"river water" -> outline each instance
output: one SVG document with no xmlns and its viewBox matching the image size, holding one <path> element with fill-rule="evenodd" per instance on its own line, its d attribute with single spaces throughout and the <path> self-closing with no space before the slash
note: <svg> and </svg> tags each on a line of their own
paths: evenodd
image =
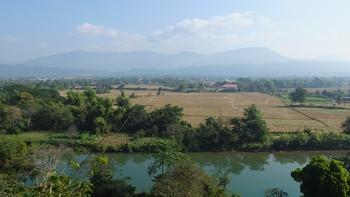
<svg viewBox="0 0 350 197">
<path fill-rule="evenodd" d="M 304 152 L 298 152 L 257 153 L 235 152 L 213 153 L 193 153 L 189 154 L 193 161 L 196 163 L 210 175 L 218 177 L 224 175 L 229 176 L 230 182 L 227 188 L 231 191 L 239 194 L 243 197 L 256 197 L 263 196 L 265 191 L 272 188 L 279 188 L 288 193 L 290 197 L 300 196 L 299 188 L 299 184 L 292 179 L 290 175 L 291 171 L 299 167 L 305 166 L 312 156 L 323 154 L 330 157 L 339 157 L 343 156 L 347 153 L 341 151 L 329 152 Z M 148 176 L 147 167 L 151 164 L 151 160 L 147 154 L 130 154 L 114 153 L 109 155 L 112 164 L 114 176 L 118 178 L 126 178 L 128 183 L 136 187 L 137 191 L 149 191 L 152 186 L 152 177 Z M 73 158 L 79 161 L 83 160 L 87 156 L 83 154 L 68 154 L 63 159 L 58 168 L 59 171 L 75 176 L 79 175 L 83 176 L 81 172 L 77 173 L 65 167 L 68 161 Z"/>
</svg>

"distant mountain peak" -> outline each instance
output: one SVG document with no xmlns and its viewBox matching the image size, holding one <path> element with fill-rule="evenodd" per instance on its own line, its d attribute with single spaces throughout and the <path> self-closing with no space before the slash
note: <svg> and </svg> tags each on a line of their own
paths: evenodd
<svg viewBox="0 0 350 197">
<path fill-rule="evenodd" d="M 68 68 L 94 70 L 119 71 L 124 71 L 132 69 L 174 69 L 192 66 L 227 65 L 242 64 L 254 64 L 275 63 L 291 61 L 291 59 L 280 54 L 268 48 L 262 47 L 252 47 L 248 48 L 242 48 L 210 54 L 202 54 L 186 51 L 173 54 L 166 54 L 147 50 L 131 51 L 74 51 L 67 53 L 62 53 L 31 60 L 21 63 L 27 65 L 45 67 Z"/>
<path fill-rule="evenodd" d="M 234 77 L 256 76 L 260 77 L 285 76 L 350 76 L 350 63 L 337 61 L 305 61 L 292 59 L 278 53 L 266 47 L 250 47 L 230 50 L 209 54 L 203 54 L 185 51 L 183 52 L 168 54 L 150 51 L 125 51 L 121 52 L 111 51 L 75 51 L 48 56 L 20 63 L 0 66 L 0 77 L 19 76 L 80 76 L 84 75 L 107 76 L 191 76 L 225 76 Z"/>
</svg>

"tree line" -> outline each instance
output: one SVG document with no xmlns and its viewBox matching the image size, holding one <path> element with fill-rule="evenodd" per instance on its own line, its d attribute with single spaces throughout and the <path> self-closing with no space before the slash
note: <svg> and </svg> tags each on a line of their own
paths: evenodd
<svg viewBox="0 0 350 197">
<path fill-rule="evenodd" d="M 36 88 L 20 85 L 6 86 L 1 92 L 0 101 L 0 132 L 5 133 L 18 133 L 32 130 L 47 131 L 88 132 L 92 135 L 98 135 L 110 132 L 120 132 L 129 134 L 137 138 L 150 137 L 164 138 L 173 140 L 188 151 L 220 151 L 240 149 L 244 146 L 254 144 L 262 149 L 281 148 L 281 139 L 300 143 L 300 148 L 305 147 L 313 148 L 309 146 L 321 147 L 327 145 L 327 141 L 314 144 L 313 138 L 323 136 L 324 140 L 336 140 L 340 142 L 346 141 L 347 137 L 339 134 L 319 134 L 308 131 L 296 135 L 289 134 L 287 138 L 274 137 L 268 134 L 268 128 L 260 112 L 254 104 L 245 109 L 243 117 L 226 120 L 210 117 L 197 127 L 193 127 L 183 119 L 183 109 L 177 106 L 167 105 L 152 111 L 147 111 L 143 105 L 131 104 L 130 98 L 123 93 L 114 100 L 97 96 L 94 90 L 89 89 L 81 92 L 71 91 L 63 98 L 56 90 L 45 88 Z M 350 133 L 350 117 L 343 122 L 344 133 Z M 285 142 L 284 148 L 287 148 L 293 144 Z M 348 143 L 336 143 L 347 147 Z"/>
<path fill-rule="evenodd" d="M 232 149 L 239 141 L 249 142 L 262 141 L 267 131 L 266 123 L 262 118 L 258 109 L 253 105 L 245 110 L 244 118 L 235 118 L 225 124 L 222 119 L 209 118 L 197 128 L 193 128 L 189 123 L 183 120 L 183 109 L 176 106 L 166 105 L 164 107 L 148 112 L 145 107 L 137 104 L 132 105 L 129 98 L 122 92 L 114 101 L 97 96 L 95 92 L 91 89 L 80 92 L 68 92 L 66 97 L 60 96 L 58 92 L 52 89 L 40 88 L 32 88 L 20 85 L 13 85 L 3 89 L 1 97 L 0 112 L 0 128 L 2 133 L 18 133 L 32 130 L 61 131 L 75 132 L 76 131 L 87 131 L 91 134 L 101 134 L 109 132 L 122 132 L 141 137 L 152 137 L 171 138 L 182 144 L 190 150 L 219 150 Z"/>
<path fill-rule="evenodd" d="M 218 87 L 224 83 L 221 78 L 199 78 L 191 77 L 177 78 L 173 77 L 153 78 L 125 77 L 121 77 L 119 78 L 88 78 L 66 79 L 16 79 L 0 80 L 0 87 L 4 87 L 16 83 L 16 84 L 29 85 L 35 87 L 40 87 L 51 88 L 59 90 L 78 89 L 82 89 L 88 87 L 93 87 L 101 93 L 106 92 L 111 89 L 122 89 L 126 84 L 155 85 L 169 87 L 177 91 L 207 91 L 213 88 Z M 254 92 L 277 93 L 285 90 L 285 89 L 301 87 L 307 88 L 341 87 L 350 83 L 350 78 L 332 77 L 333 78 L 320 77 L 314 77 L 310 78 L 304 77 L 306 78 L 229 78 L 229 80 L 238 82 L 239 88 L 237 91 L 246 92 Z"/>
</svg>

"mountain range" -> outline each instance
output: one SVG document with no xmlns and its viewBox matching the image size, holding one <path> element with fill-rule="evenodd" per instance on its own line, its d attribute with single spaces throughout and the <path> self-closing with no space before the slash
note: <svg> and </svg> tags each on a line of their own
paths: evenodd
<svg viewBox="0 0 350 197">
<path fill-rule="evenodd" d="M 210 54 L 202 54 L 190 52 L 184 52 L 173 54 L 158 53 L 149 51 L 109 52 L 98 52 L 76 51 L 52 55 L 27 61 L 0 65 L 0 77 L 24 77 L 47 76 L 116 76 L 139 75 L 158 76 L 162 75 L 175 76 L 258 76 L 307 76 L 326 75 L 339 76 L 350 75 L 350 63 L 338 61 L 302 61 L 290 58 L 280 54 L 270 49 L 262 47 L 256 47 L 254 48 L 243 48 Z"/>
</svg>

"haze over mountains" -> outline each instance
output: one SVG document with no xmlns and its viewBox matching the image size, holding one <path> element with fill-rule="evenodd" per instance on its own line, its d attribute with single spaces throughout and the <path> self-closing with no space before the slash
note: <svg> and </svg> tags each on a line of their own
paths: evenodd
<svg viewBox="0 0 350 197">
<path fill-rule="evenodd" d="M 299 61 L 282 55 L 270 49 L 261 47 L 255 48 L 244 48 L 211 54 L 201 54 L 190 52 L 184 52 L 173 54 L 166 54 L 147 51 L 115 52 L 95 52 L 77 51 L 53 55 L 14 64 L 5 64 L 0 66 L 0 77 L 19 77 L 52 76 L 87 76 L 91 75 L 102 76 L 146 75 L 157 76 L 165 75 L 184 76 L 233 76 L 237 77 L 244 76 L 320 76 L 339 76 L 350 75 L 350 63 L 337 61 Z"/>
<path fill-rule="evenodd" d="M 223 65 L 243 63 L 259 64 L 277 62 L 285 62 L 290 60 L 290 59 L 266 48 L 243 48 L 241 49 L 233 50 L 212 54 L 201 54 L 189 52 L 185 52 L 173 54 L 165 54 L 148 51 L 116 52 L 92 52 L 78 51 L 54 55 L 23 62 L 23 64 L 49 67 L 72 68 L 117 71 L 133 69 L 144 69 L 148 68 L 157 69 L 174 69 L 183 67 L 196 66 L 219 65 Z"/>
</svg>

